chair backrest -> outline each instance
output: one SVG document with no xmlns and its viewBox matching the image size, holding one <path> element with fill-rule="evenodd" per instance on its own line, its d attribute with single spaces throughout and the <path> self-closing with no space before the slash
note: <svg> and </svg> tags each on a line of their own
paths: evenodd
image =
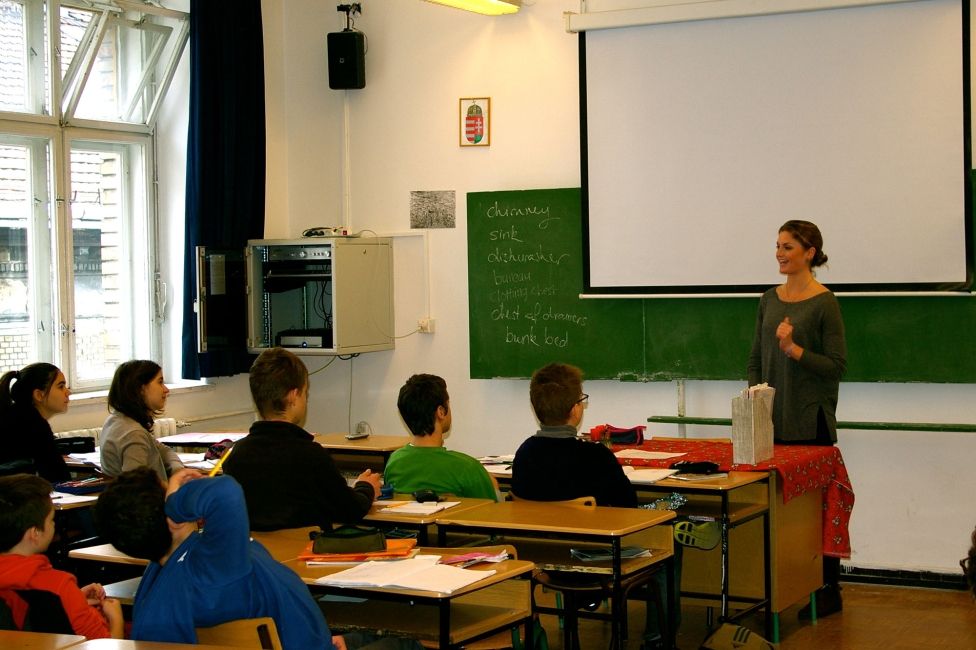
<svg viewBox="0 0 976 650">
<path fill-rule="evenodd" d="M 0 630 L 16 630 L 18 629 L 15 624 L 12 613 L 7 603 L 0 598 Z"/>
<path fill-rule="evenodd" d="M 58 634 L 75 634 L 74 630 L 58 595 L 52 592 L 40 590 L 17 590 L 17 594 L 27 603 L 27 611 L 23 628 L 26 631 L 40 632 Z"/>
<path fill-rule="evenodd" d="M 573 499 L 557 501 L 547 501 L 546 503 L 561 505 L 567 505 L 583 507 L 596 507 L 596 499 L 592 496 L 584 496 Z M 524 499 L 518 496 L 513 492 L 508 492 L 509 495 L 512 501 L 531 501 L 528 499 Z"/>
<path fill-rule="evenodd" d="M 11 476 L 17 474 L 36 474 L 36 469 L 32 458 L 19 458 L 0 463 L 0 476 Z"/>
<path fill-rule="evenodd" d="M 270 617 L 257 618 L 233 620 L 216 626 L 204 628 L 196 628 L 198 643 L 206 645 L 220 645 L 244 648 L 259 648 L 263 650 L 283 650 L 274 620 Z"/>
</svg>

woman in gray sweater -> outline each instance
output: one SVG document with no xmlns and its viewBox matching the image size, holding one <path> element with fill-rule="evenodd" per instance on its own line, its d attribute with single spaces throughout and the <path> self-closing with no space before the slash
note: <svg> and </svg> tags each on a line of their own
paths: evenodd
<svg viewBox="0 0 976 650">
<path fill-rule="evenodd" d="M 843 322 L 837 298 L 815 278 L 814 269 L 826 263 L 822 235 L 815 224 L 806 221 L 790 220 L 779 229 L 776 250 L 779 272 L 787 277 L 785 282 L 766 291 L 760 299 L 754 340 L 748 366 L 749 385 L 767 382 L 775 391 L 773 413 L 774 441 L 779 444 L 832 445 L 836 442 L 836 409 L 840 380 L 846 369 L 846 346 Z M 824 585 L 817 593 L 817 615 L 823 617 L 842 609 L 839 581 L 839 558 L 824 556 Z M 808 606 L 800 611 L 800 619 L 811 618 Z"/>
<path fill-rule="evenodd" d="M 126 361 L 117 368 L 109 391 L 108 402 L 110 413 L 103 426 L 99 440 L 102 471 L 109 476 L 117 476 L 123 472 L 139 467 L 146 466 L 154 470 L 164 483 L 172 473 L 184 468 L 177 453 L 156 440 L 151 432 L 154 424 L 154 418 L 163 412 L 169 391 L 165 385 L 161 367 L 153 361 L 145 360 Z"/>
</svg>

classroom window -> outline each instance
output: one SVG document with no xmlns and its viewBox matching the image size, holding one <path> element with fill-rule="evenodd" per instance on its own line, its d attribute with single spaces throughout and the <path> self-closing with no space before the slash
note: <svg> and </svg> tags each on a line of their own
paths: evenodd
<svg viewBox="0 0 976 650">
<path fill-rule="evenodd" d="M 158 357 L 161 296 L 157 296 L 154 142 L 155 118 L 188 38 L 188 14 L 125 0 L 94 3 L 51 0 L 0 0 L 0 371 L 43 359 L 61 366 L 74 390 L 106 388 L 118 363 L 134 357 Z"/>
</svg>

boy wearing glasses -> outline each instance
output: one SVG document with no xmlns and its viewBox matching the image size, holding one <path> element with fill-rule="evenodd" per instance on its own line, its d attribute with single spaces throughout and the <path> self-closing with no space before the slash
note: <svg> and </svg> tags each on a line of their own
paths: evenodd
<svg viewBox="0 0 976 650">
<path fill-rule="evenodd" d="M 541 428 L 536 433 L 522 443 L 515 455 L 512 467 L 512 491 L 518 498 L 542 501 L 556 501 L 588 496 L 595 497 L 598 505 L 625 507 L 635 507 L 637 503 L 636 491 L 611 450 L 602 445 L 578 439 L 577 435 L 588 396 L 582 392 L 582 374 L 579 368 L 567 364 L 553 363 L 535 371 L 530 382 L 530 401 Z"/>
</svg>

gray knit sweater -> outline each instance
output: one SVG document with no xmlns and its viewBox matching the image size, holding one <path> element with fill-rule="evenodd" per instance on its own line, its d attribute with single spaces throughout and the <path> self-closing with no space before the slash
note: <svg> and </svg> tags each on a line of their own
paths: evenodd
<svg viewBox="0 0 976 650">
<path fill-rule="evenodd" d="M 763 293 L 760 301 L 753 344 L 748 365 L 749 385 L 765 382 L 776 389 L 773 410 L 774 437 L 779 441 L 814 440 L 817 436 L 817 414 L 822 411 L 831 441 L 836 441 L 836 409 L 840 380 L 846 369 L 846 346 L 843 322 L 837 298 L 829 291 L 798 302 L 786 303 L 779 299 L 775 287 Z M 787 315 L 794 328 L 793 342 L 805 350 L 798 362 L 788 358 L 779 348 L 776 329 Z"/>
</svg>

